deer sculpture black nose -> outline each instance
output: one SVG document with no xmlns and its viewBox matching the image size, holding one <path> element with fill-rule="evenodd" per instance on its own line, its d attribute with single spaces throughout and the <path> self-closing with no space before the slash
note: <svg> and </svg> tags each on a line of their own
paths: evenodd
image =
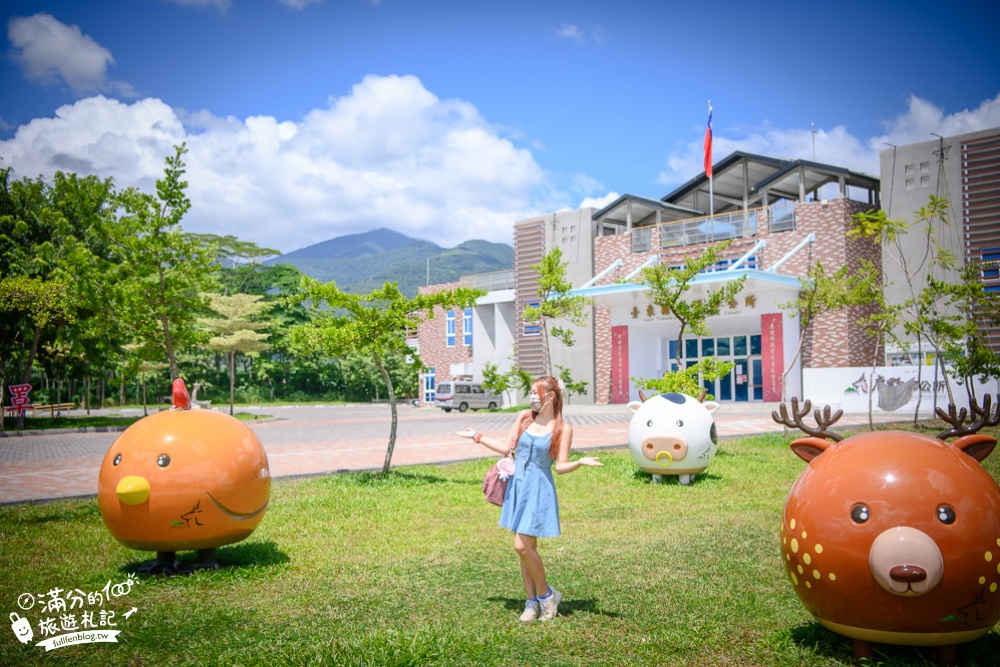
<svg viewBox="0 0 1000 667">
<path fill-rule="evenodd" d="M 898 582 L 911 584 L 923 581 L 927 578 L 927 573 L 923 568 L 911 565 L 903 565 L 892 567 L 889 574 L 892 580 Z"/>
</svg>

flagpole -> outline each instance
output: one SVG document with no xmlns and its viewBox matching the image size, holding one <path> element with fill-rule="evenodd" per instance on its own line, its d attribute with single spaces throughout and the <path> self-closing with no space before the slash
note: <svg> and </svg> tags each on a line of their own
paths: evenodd
<svg viewBox="0 0 1000 667">
<path fill-rule="evenodd" d="M 711 169 L 709 173 L 709 184 L 710 188 L 709 190 L 710 200 L 710 218 L 714 218 L 714 193 L 713 189 L 714 169 Z M 712 132 L 711 124 L 712 112 L 711 100 L 708 100 L 709 120 L 709 126 L 708 131 Z M 709 144 L 709 152 L 707 158 L 710 164 L 712 159 L 711 152 L 711 141 Z"/>
</svg>

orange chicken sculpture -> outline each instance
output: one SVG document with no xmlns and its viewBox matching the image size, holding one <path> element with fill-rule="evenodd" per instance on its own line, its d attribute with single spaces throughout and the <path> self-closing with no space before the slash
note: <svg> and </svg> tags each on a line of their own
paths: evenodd
<svg viewBox="0 0 1000 667">
<path fill-rule="evenodd" d="M 140 568 L 148 574 L 175 573 L 180 569 L 175 557 L 177 551 L 198 550 L 196 563 L 185 570 L 216 569 L 215 548 L 246 539 L 261 522 L 269 501 L 271 481 L 266 453 L 253 431 L 235 418 L 217 411 L 191 409 L 188 393 L 181 378 L 173 383 L 173 408 L 140 419 L 117 438 L 104 457 L 99 476 L 98 499 L 101 515 L 111 535 L 128 548 L 158 552 L 156 561 Z"/>
<path fill-rule="evenodd" d="M 811 411 L 808 399 L 801 411 L 795 398 L 790 416 L 784 404 L 772 416 L 776 422 L 801 429 L 810 435 L 790 443 L 794 452 L 809 464 L 792 486 L 784 508 L 781 535 L 782 562 L 796 593 L 811 614 L 825 627 L 853 640 L 855 658 L 872 657 L 872 643 L 933 647 L 937 662 L 953 665 L 957 656 L 956 645 L 983 637 L 1000 619 L 1000 486 L 980 463 L 995 449 L 996 438 L 976 432 L 985 426 L 1000 424 L 1000 410 L 991 415 L 991 397 L 987 394 L 981 408 L 974 399 L 971 404 L 972 423 L 964 424 L 969 411 L 949 406 L 949 413 L 938 408 L 938 415 L 953 427 L 935 437 L 904 431 L 880 431 L 857 434 L 846 438 L 828 429 L 843 413 L 815 410 L 816 427 L 807 426 L 801 419 Z"/>
</svg>

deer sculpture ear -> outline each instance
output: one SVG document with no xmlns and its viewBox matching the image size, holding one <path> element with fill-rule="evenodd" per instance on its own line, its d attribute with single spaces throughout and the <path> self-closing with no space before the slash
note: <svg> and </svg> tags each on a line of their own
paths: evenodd
<svg viewBox="0 0 1000 667">
<path fill-rule="evenodd" d="M 981 462 L 993 451 L 997 443 L 996 437 L 985 434 L 971 434 L 962 436 L 949 444 Z"/>
<path fill-rule="evenodd" d="M 806 462 L 810 462 L 824 452 L 835 443 L 829 441 L 819 437 L 806 437 L 794 440 L 790 445 L 794 453 Z"/>
</svg>

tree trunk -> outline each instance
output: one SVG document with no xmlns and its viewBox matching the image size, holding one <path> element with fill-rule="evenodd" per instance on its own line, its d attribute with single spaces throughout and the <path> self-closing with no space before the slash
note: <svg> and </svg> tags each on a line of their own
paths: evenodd
<svg viewBox="0 0 1000 667">
<path fill-rule="evenodd" d="M 228 358 L 230 389 L 230 415 L 234 415 L 234 398 L 235 376 L 235 351 L 230 351 Z"/>
<path fill-rule="evenodd" d="M 85 380 L 85 399 L 84 399 L 86 414 L 90 417 L 90 404 L 91 382 L 91 378 L 89 374 Z"/>
<path fill-rule="evenodd" d="M 373 353 L 374 360 L 386 383 L 389 398 L 391 413 L 391 423 L 390 436 L 384 463 L 381 472 L 383 476 L 387 475 L 390 469 L 392 455 L 394 450 L 395 440 L 397 428 L 397 412 L 396 401 L 391 379 L 378 354 Z"/>
<path fill-rule="evenodd" d="M 178 365 L 174 354 L 173 345 L 170 329 L 169 322 L 165 314 L 160 316 L 162 329 L 164 336 L 164 340 L 165 352 L 170 369 L 170 376 L 171 382 L 175 379 L 180 377 Z"/>
<path fill-rule="evenodd" d="M 922 339 L 918 334 L 917 339 L 918 352 L 917 369 L 917 400 L 913 418 L 913 427 L 917 428 L 919 421 L 919 415 L 922 402 L 922 392 L 921 388 L 923 363 L 922 344 Z M 936 394 L 936 388 L 932 385 L 932 393 Z"/>
<path fill-rule="evenodd" d="M 141 384 L 142 390 L 142 400 L 143 406 L 144 416 L 148 416 L 147 404 L 146 383 L 145 375 L 143 372 Z"/>
<path fill-rule="evenodd" d="M 41 334 L 41 327 L 36 325 L 34 332 L 33 340 L 30 349 L 28 359 L 22 374 L 21 384 L 26 384 L 30 383 L 31 373 L 34 358 L 35 358 Z M 25 425 L 25 412 L 21 411 L 17 416 L 16 425 L 16 429 L 23 429 Z"/>
<path fill-rule="evenodd" d="M 180 376 L 179 369 L 174 353 L 173 344 L 170 328 L 169 320 L 166 313 L 161 312 L 159 316 L 164 337 L 164 341 L 165 351 L 170 368 L 170 378 L 171 382 Z M 160 297 L 161 305 L 165 305 L 165 297 L 166 293 L 164 269 L 161 264 L 158 268 L 160 287 Z"/>
</svg>

